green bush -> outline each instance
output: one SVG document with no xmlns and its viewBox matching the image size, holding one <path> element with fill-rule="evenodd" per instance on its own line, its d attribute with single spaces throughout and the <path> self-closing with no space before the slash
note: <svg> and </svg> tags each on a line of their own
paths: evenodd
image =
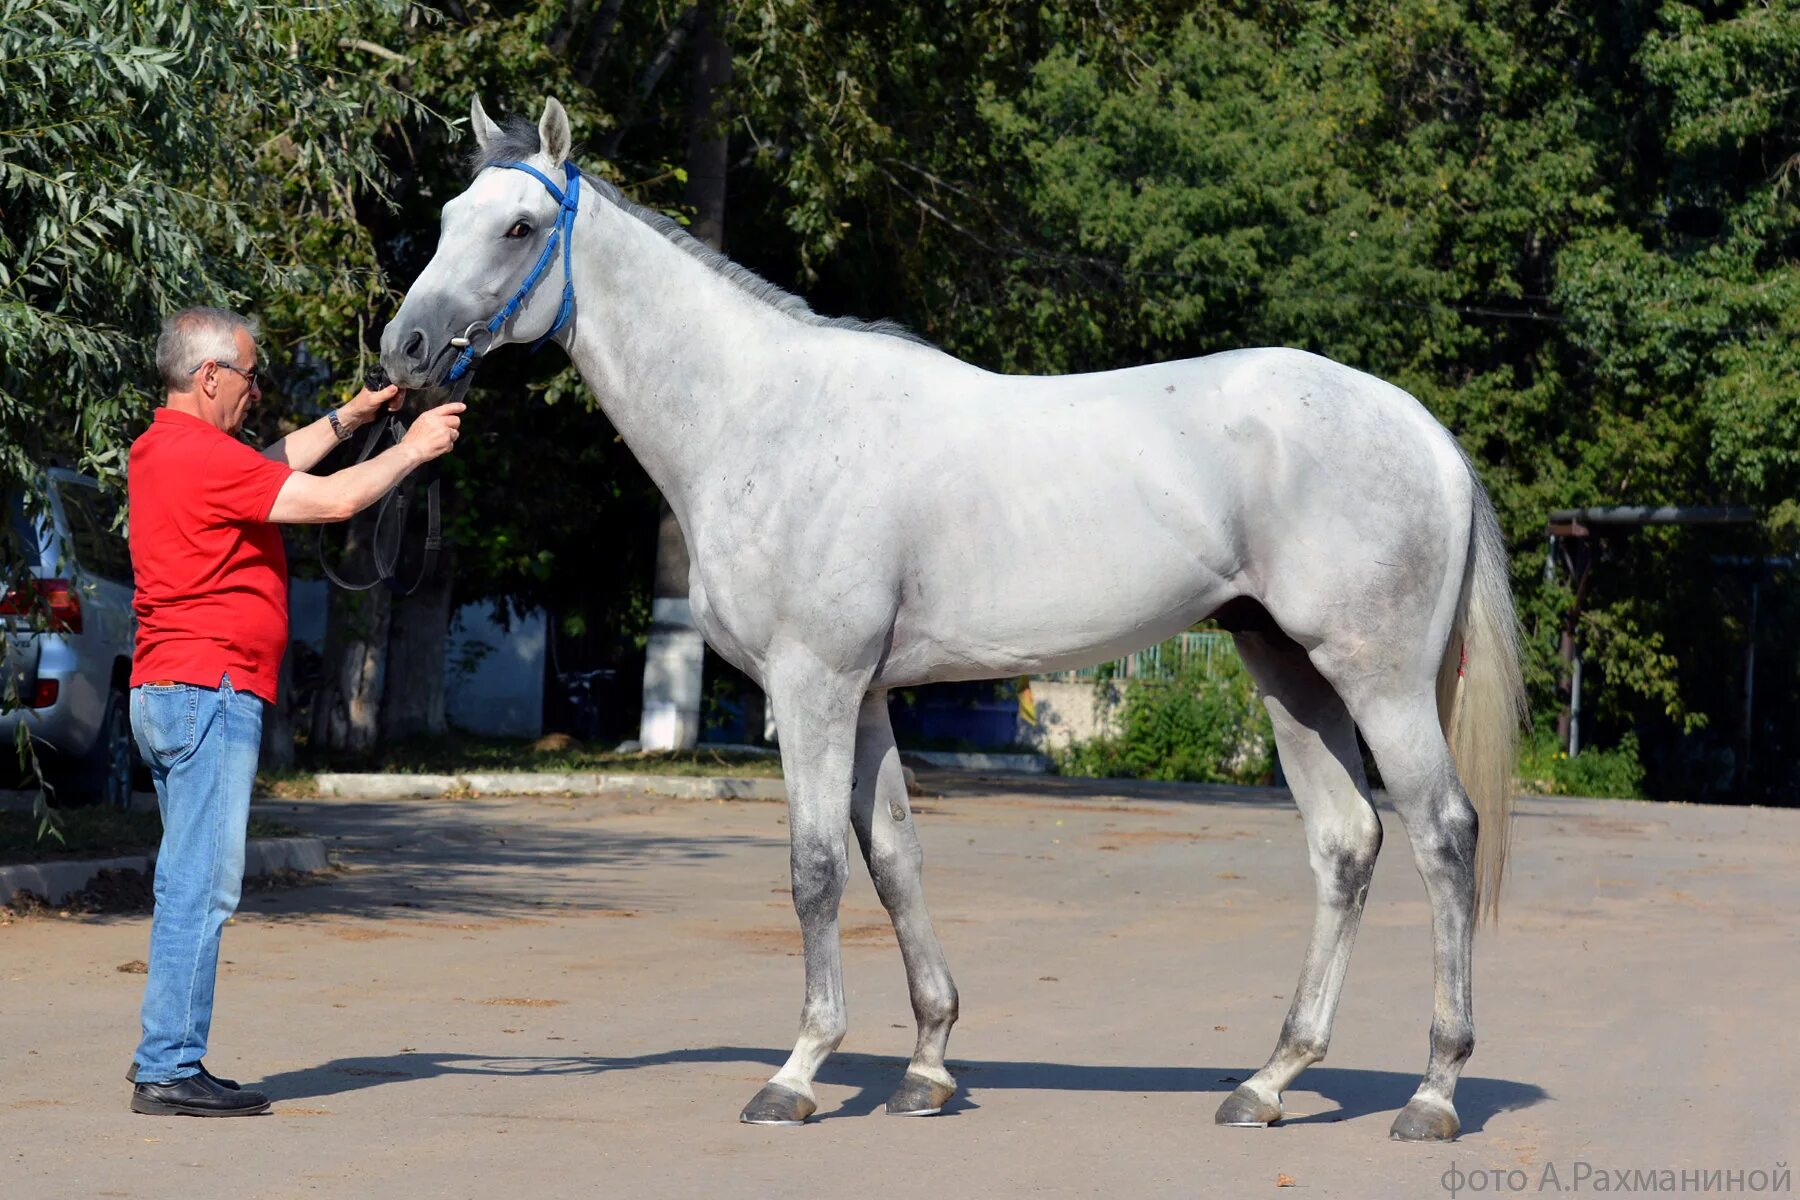
<svg viewBox="0 0 1800 1200">
<path fill-rule="evenodd" d="M 1059 773 L 1074 776 L 1239 784 L 1266 783 L 1273 775 L 1273 732 L 1249 675 L 1233 654 L 1217 655 L 1210 668 L 1198 657 L 1187 660 L 1170 680 L 1119 680 L 1103 676 L 1096 684 L 1096 706 L 1101 708 L 1120 707 L 1114 722 L 1119 732 L 1072 745 L 1054 755 Z"/>
<path fill-rule="evenodd" d="M 1643 799 L 1644 769 L 1640 762 L 1638 741 L 1635 733 L 1627 733 L 1613 749 L 1585 749 L 1572 758 L 1563 751 L 1553 732 L 1546 730 L 1535 734 L 1522 746 L 1518 774 L 1518 783 L 1521 791 L 1533 794 Z"/>
</svg>

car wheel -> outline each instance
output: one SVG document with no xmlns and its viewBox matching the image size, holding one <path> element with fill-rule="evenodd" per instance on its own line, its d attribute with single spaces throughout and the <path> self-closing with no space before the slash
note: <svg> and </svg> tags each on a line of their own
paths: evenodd
<svg viewBox="0 0 1800 1200">
<path fill-rule="evenodd" d="M 129 810 L 132 803 L 135 747 L 130 725 L 128 701 L 124 693 L 114 691 L 110 695 L 102 727 L 101 743 L 95 749 L 96 782 L 100 800 L 108 809 Z"/>
<path fill-rule="evenodd" d="M 97 803 L 111 809 L 128 810 L 132 802 L 135 746 L 130 727 L 127 697 L 123 692 L 113 691 L 109 696 L 96 742 L 86 758 L 60 765 L 48 763 L 48 781 L 53 786 L 55 803 L 60 807 Z"/>
</svg>

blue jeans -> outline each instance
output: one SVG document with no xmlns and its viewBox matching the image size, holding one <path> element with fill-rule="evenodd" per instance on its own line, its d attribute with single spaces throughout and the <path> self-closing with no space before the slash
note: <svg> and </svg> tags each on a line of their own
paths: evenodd
<svg viewBox="0 0 1800 1200">
<path fill-rule="evenodd" d="M 207 1048 L 222 927 L 237 908 L 241 892 L 249 805 L 259 756 L 263 700 L 234 690 L 227 674 L 216 689 L 185 684 L 137 686 L 131 690 L 130 713 L 134 738 L 154 780 L 164 829 L 156 868 L 148 972 L 141 1013 L 142 1039 L 135 1055 L 139 1083 L 165 1083 L 196 1074 Z"/>
</svg>

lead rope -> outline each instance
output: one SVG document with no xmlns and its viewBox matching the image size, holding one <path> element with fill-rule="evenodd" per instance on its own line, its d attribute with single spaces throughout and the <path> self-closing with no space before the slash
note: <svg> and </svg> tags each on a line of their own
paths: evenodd
<svg viewBox="0 0 1800 1200">
<path fill-rule="evenodd" d="M 426 476 L 426 533 L 418 572 L 410 584 L 402 588 L 397 581 L 401 546 L 405 534 L 408 497 L 399 482 L 378 502 L 371 536 L 371 557 L 376 576 L 366 582 L 350 582 L 332 569 L 325 552 L 325 528 L 321 526 L 317 537 L 320 566 L 332 583 L 345 590 L 358 592 L 370 590 L 385 583 L 395 596 L 407 596 L 416 591 L 433 572 L 441 545 L 440 475 L 438 462 L 434 460 L 413 474 Z M 371 459 L 384 439 L 391 437 L 394 446 L 403 442 L 407 426 L 396 413 L 383 413 L 371 426 L 353 466 Z M 370 391 L 390 386 L 384 370 L 379 365 L 371 369 L 365 382 Z M 384 556 L 382 532 L 391 512 L 397 524 L 391 552 Z"/>
</svg>

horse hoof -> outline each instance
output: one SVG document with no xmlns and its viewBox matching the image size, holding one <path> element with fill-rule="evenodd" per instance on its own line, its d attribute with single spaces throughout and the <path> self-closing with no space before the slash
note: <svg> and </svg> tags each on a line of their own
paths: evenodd
<svg viewBox="0 0 1800 1200">
<path fill-rule="evenodd" d="M 1240 1085 L 1222 1104 L 1215 1115 L 1215 1123 L 1224 1126 L 1253 1127 L 1264 1127 L 1281 1119 L 1282 1111 L 1278 1104 L 1272 1104 L 1246 1085 Z"/>
<path fill-rule="evenodd" d="M 816 1111 L 816 1104 L 812 1099 L 782 1085 L 770 1082 L 747 1104 L 740 1114 L 740 1121 L 749 1124 L 781 1126 L 799 1126 Z"/>
<path fill-rule="evenodd" d="M 1453 1108 L 1445 1103 L 1414 1098 L 1397 1116 L 1390 1130 L 1390 1137 L 1395 1140 L 1425 1142 L 1445 1142 L 1455 1140 L 1460 1132 L 1460 1122 Z"/>
<path fill-rule="evenodd" d="M 886 1114 L 898 1116 L 926 1116 L 938 1114 L 955 1091 L 954 1085 L 937 1082 L 922 1075 L 908 1072 L 900 1085 L 886 1103 Z"/>
</svg>

